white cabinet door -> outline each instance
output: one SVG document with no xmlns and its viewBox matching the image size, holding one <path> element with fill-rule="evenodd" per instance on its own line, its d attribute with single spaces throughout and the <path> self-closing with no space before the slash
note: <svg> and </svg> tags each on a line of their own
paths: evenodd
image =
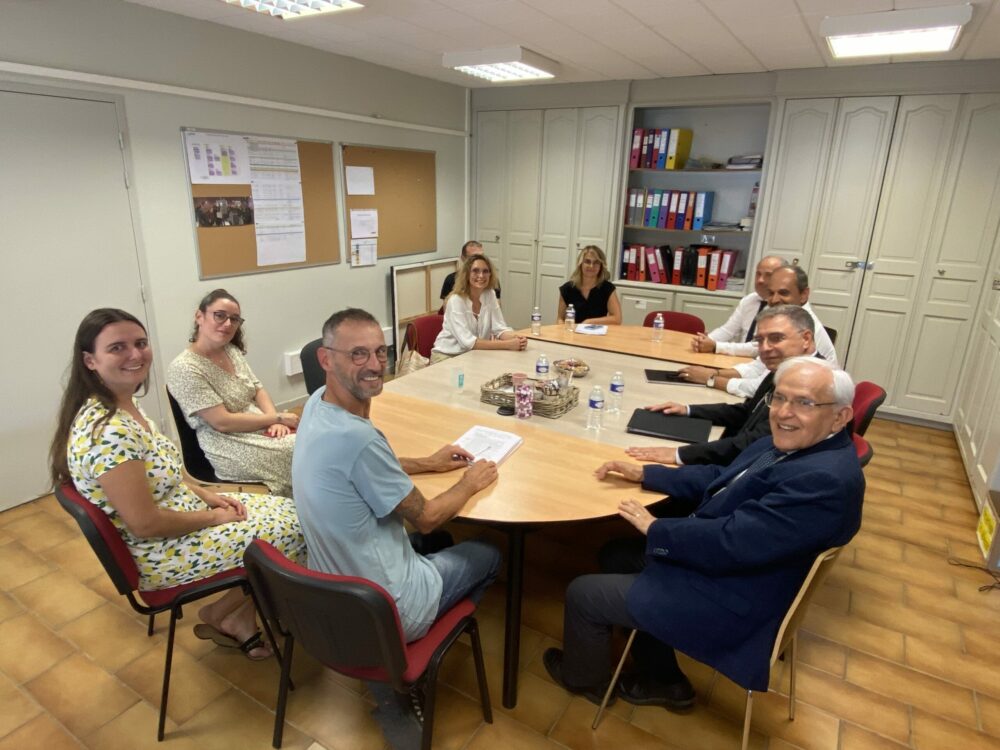
<svg viewBox="0 0 1000 750">
<path fill-rule="evenodd" d="M 594 107 L 580 109 L 574 206 L 575 224 L 573 234 L 575 238 L 575 252 L 588 245 L 596 245 L 604 250 L 609 262 L 613 264 L 617 255 L 610 246 L 613 216 L 618 216 L 615 208 L 618 204 L 614 191 L 616 181 L 610 177 L 620 171 L 617 159 L 619 154 L 618 137 L 619 107 Z M 567 276 L 572 271 L 576 253 L 574 252 L 567 267 Z M 615 269 L 609 268 L 613 277 Z"/>
<path fill-rule="evenodd" d="M 640 292 L 627 288 L 619 287 L 618 291 L 622 307 L 624 325 L 642 325 L 647 314 L 654 311 L 673 310 L 674 294 L 670 292 L 659 294 Z"/>
<path fill-rule="evenodd" d="M 478 112 L 475 136 L 475 213 L 475 237 L 483 244 L 484 252 L 502 268 L 505 266 L 503 244 L 505 234 L 507 161 L 507 112 Z"/>
<path fill-rule="evenodd" d="M 713 330 L 726 322 L 739 302 L 739 298 L 725 297 L 715 298 L 710 295 L 700 295 L 678 293 L 674 294 L 674 310 L 691 314 L 701 318 L 705 324 L 706 332 Z"/>
<path fill-rule="evenodd" d="M 536 293 L 534 304 L 540 305 L 544 323 L 555 323 L 559 296 L 558 288 L 568 277 L 567 269 L 575 256 L 572 237 L 573 219 L 573 197 L 576 180 L 578 109 L 551 109 L 544 112 L 541 187 L 538 234 L 538 251 L 535 265 Z M 531 307 L 516 310 L 505 304 L 507 318 L 515 328 L 527 326 L 530 322 Z"/>
<path fill-rule="evenodd" d="M 842 99 L 839 104 L 830 160 L 823 196 L 814 250 L 808 265 L 811 291 L 809 302 L 825 326 L 838 332 L 838 353 L 842 361 L 847 350 L 863 276 L 854 264 L 867 260 L 892 131 L 897 101 L 897 97 L 858 97 Z"/>
<path fill-rule="evenodd" d="M 962 109 L 925 264 L 926 271 L 920 285 L 915 317 L 910 321 L 910 333 L 903 357 L 898 384 L 899 396 L 893 403 L 907 413 L 950 417 L 955 393 L 972 330 L 973 317 L 980 299 L 984 276 L 1000 222 L 1000 95 L 995 94 L 964 95 Z"/>
<path fill-rule="evenodd" d="M 887 406 L 891 406 L 896 395 L 895 385 L 911 318 L 917 303 L 917 291 L 930 240 L 933 221 L 940 197 L 960 99 L 960 95 L 904 96 L 900 102 L 868 260 L 872 266 L 866 271 L 845 364 L 857 380 L 870 380 L 888 389 Z"/>
<path fill-rule="evenodd" d="M 535 303 L 535 269 L 537 253 L 538 199 L 541 169 L 542 127 L 542 110 L 526 110 L 508 112 L 508 124 L 506 184 L 506 232 L 501 234 L 503 246 L 503 276 L 502 291 L 503 307 L 508 323 L 516 328 L 527 326 L 530 322 L 530 312 Z"/>
<path fill-rule="evenodd" d="M 767 211 L 762 255 L 777 255 L 807 267 L 814 240 L 837 108 L 837 99 L 804 99 L 785 102 L 773 179 L 766 200 Z"/>
</svg>

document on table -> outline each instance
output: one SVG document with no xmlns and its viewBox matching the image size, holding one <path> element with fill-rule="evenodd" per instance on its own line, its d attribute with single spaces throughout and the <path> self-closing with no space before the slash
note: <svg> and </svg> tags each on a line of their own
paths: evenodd
<svg viewBox="0 0 1000 750">
<path fill-rule="evenodd" d="M 518 448 L 524 440 L 515 434 L 478 425 L 471 428 L 457 440 L 454 444 L 465 449 L 474 456 L 476 460 L 485 459 L 499 464 Z"/>
<path fill-rule="evenodd" d="M 608 330 L 607 325 L 581 323 L 576 326 L 575 331 L 577 333 L 592 335 L 606 335 Z"/>
</svg>

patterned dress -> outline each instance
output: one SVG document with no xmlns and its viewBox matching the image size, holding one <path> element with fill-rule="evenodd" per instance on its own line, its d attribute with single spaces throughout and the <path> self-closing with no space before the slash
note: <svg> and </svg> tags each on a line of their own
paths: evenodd
<svg viewBox="0 0 1000 750">
<path fill-rule="evenodd" d="M 262 413 L 255 403 L 255 396 L 261 385 L 238 348 L 229 344 L 225 350 L 234 367 L 235 374 L 231 374 L 207 359 L 187 349 L 173 360 L 167 371 L 167 382 L 170 392 L 180 405 L 189 424 L 196 432 L 199 443 L 219 478 L 229 481 L 263 481 L 274 494 L 291 496 L 291 463 L 295 440 L 294 433 L 281 438 L 270 437 L 262 431 L 221 433 L 215 430 L 195 412 L 222 404 L 231 413 Z"/>
<path fill-rule="evenodd" d="M 73 425 L 67 450 L 69 470 L 78 491 L 107 514 L 124 539 L 138 567 L 141 590 L 156 590 L 194 581 L 240 566 L 245 549 L 255 537 L 270 542 L 292 559 L 305 560 L 305 544 L 292 499 L 246 493 L 225 493 L 244 502 L 248 519 L 206 528 L 177 537 L 140 539 L 132 535 L 107 499 L 98 480 L 104 473 L 127 461 L 143 461 L 153 501 L 162 509 L 178 512 L 207 510 L 204 502 L 183 483 L 179 451 L 140 410 L 149 425 L 149 432 L 127 412 L 119 410 L 95 433 L 96 424 L 109 412 L 100 402 L 92 397 L 80 410 Z"/>
</svg>

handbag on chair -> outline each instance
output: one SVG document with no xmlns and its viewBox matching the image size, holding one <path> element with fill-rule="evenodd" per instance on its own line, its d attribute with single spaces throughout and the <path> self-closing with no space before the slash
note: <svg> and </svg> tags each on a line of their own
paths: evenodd
<svg viewBox="0 0 1000 750">
<path fill-rule="evenodd" d="M 415 372 L 429 365 L 430 361 L 428 357 L 423 356 L 418 350 L 417 331 L 415 327 L 411 328 L 412 324 L 408 324 L 407 334 L 404 338 L 403 345 L 403 350 L 396 364 L 395 373 L 397 377 Z M 410 344 L 411 336 L 412 331 L 412 347 Z"/>
</svg>

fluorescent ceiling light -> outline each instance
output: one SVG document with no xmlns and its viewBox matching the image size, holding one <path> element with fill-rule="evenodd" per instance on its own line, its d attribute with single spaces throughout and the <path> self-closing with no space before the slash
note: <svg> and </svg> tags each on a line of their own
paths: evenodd
<svg viewBox="0 0 1000 750">
<path fill-rule="evenodd" d="M 962 27 L 972 18 L 972 8 L 968 5 L 945 7 L 920 8 L 824 18 L 820 26 L 820 34 L 826 38 L 834 58 L 848 58 L 868 56 L 881 56 L 950 51 L 955 45 Z"/>
<path fill-rule="evenodd" d="M 463 52 L 445 53 L 442 61 L 444 66 L 494 83 L 546 79 L 553 78 L 559 71 L 559 64 L 543 56 L 518 46 L 503 48 Z"/>
<path fill-rule="evenodd" d="M 355 8 L 360 8 L 365 6 L 353 0 L 223 0 L 224 2 L 285 20 L 290 20 Z"/>
</svg>

